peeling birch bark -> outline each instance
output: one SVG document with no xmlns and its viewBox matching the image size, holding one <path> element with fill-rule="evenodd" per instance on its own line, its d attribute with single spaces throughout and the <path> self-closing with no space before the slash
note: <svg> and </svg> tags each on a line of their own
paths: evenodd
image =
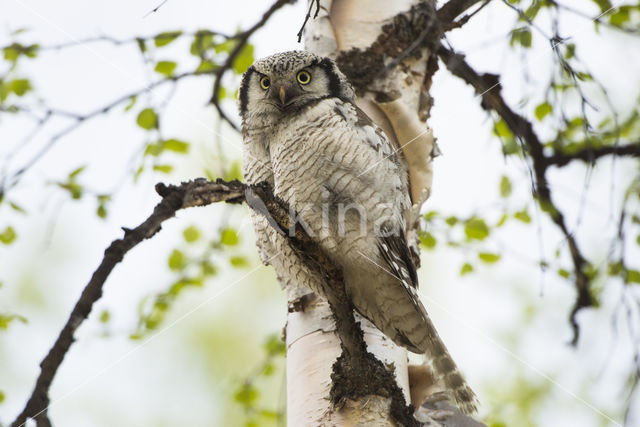
<svg viewBox="0 0 640 427">
<path fill-rule="evenodd" d="M 331 376 L 333 364 L 341 353 L 340 342 L 329 306 L 324 299 L 316 298 L 303 311 L 291 312 L 288 317 L 286 332 L 287 356 L 287 418 L 289 426 L 321 426 L 370 425 L 372 411 L 376 413 L 374 419 L 383 423 L 374 425 L 392 425 L 389 399 L 371 396 L 355 401 L 350 401 L 338 410 L 334 410 L 329 401 L 329 394 L 332 383 Z M 367 320 L 356 314 L 356 318 L 361 324 L 369 351 L 381 360 L 387 365 L 394 364 L 396 379 L 405 394 L 405 399 L 409 402 L 407 364 L 406 354 L 404 350 L 396 346 Z"/>
</svg>

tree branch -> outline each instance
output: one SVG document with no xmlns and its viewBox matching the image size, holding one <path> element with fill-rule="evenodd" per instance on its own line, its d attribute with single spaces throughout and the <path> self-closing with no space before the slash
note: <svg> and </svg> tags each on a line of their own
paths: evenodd
<svg viewBox="0 0 640 427">
<path fill-rule="evenodd" d="M 440 21 L 443 27 L 446 28 L 457 17 L 474 5 L 483 0 L 450 0 L 437 10 L 437 17 Z"/>
<path fill-rule="evenodd" d="M 214 105 L 220 116 L 232 126 L 235 130 L 239 131 L 239 127 L 229 118 L 220 106 L 220 97 L 221 83 L 223 75 L 232 68 L 233 64 L 247 43 L 249 38 L 258 30 L 263 27 L 273 14 L 285 5 L 292 3 L 292 0 L 277 0 L 263 15 L 261 19 L 250 28 L 232 37 L 237 43 L 227 57 L 225 61 L 220 67 L 215 70 L 215 78 L 212 96 L 209 102 Z"/>
<path fill-rule="evenodd" d="M 609 146 L 594 148 L 589 147 L 573 153 L 567 153 L 557 152 L 545 158 L 545 162 L 546 166 L 555 166 L 562 167 L 574 160 L 579 160 L 590 163 L 601 157 L 609 155 L 618 156 L 640 157 L 640 142 L 636 142 L 625 145 Z"/>
<path fill-rule="evenodd" d="M 60 139 L 75 131 L 83 124 L 95 117 L 107 113 L 119 105 L 131 99 L 165 84 L 170 82 L 174 83 L 184 78 L 198 76 L 211 75 L 213 71 L 189 71 L 164 78 L 153 82 L 140 89 L 121 96 L 102 106 L 86 114 L 82 114 L 65 111 L 47 107 L 42 110 L 43 117 L 38 121 L 38 129 L 52 116 L 59 116 L 72 119 L 73 122 L 55 134 L 18 169 L 9 176 L 4 175 L 0 176 L 0 197 L 10 188 L 16 185 L 24 174 L 46 154 L 53 148 Z M 24 140 L 23 143 L 16 146 L 15 150 L 11 151 L 5 160 L 7 164 L 17 152 L 24 147 L 28 140 Z M 20 107 L 21 110 L 29 111 L 27 107 Z"/>
<path fill-rule="evenodd" d="M 103 259 L 83 291 L 54 344 L 40 365 L 41 369 L 33 391 L 23 410 L 12 423 L 12 427 L 22 426 L 29 419 L 34 419 L 39 427 L 47 427 L 51 425 L 48 415 L 48 408 L 50 404 L 49 389 L 58 370 L 75 339 L 73 334 L 88 317 L 95 302 L 101 298 L 104 284 L 114 268 L 130 250 L 143 241 L 152 237 L 161 229 L 161 224 L 166 220 L 173 217 L 177 210 L 220 202 L 235 203 L 245 202 L 255 211 L 265 216 L 273 227 L 279 232 L 289 236 L 289 242 L 296 253 L 307 266 L 325 278 L 325 292 L 336 320 L 336 329 L 342 342 L 343 354 L 334 366 L 335 379 L 331 393 L 334 404 L 346 399 L 373 394 L 391 397 L 393 417 L 404 425 L 416 425 L 412 413 L 411 407 L 407 406 L 402 392 L 396 383 L 393 374 L 388 371 L 383 364 L 367 351 L 362 332 L 353 315 L 353 308 L 346 293 L 341 271 L 324 253 L 320 247 L 293 218 L 287 204 L 273 195 L 271 188 L 265 183 L 254 186 L 247 186 L 236 180 L 228 182 L 220 180 L 213 182 L 203 179 L 197 179 L 177 186 L 158 184 L 155 189 L 162 198 L 148 218 L 134 229 L 123 228 L 125 234 L 123 238 L 113 241 L 105 251 Z"/>
<path fill-rule="evenodd" d="M 196 180 L 177 187 L 166 187 L 160 184 L 156 188 L 163 198 L 146 220 L 135 229 L 124 229 L 125 233 L 123 238 L 113 241 L 105 251 L 103 259 L 86 286 L 54 344 L 40 365 L 41 370 L 33 392 L 22 411 L 11 425 L 15 427 L 21 426 L 29 419 L 34 419 L 39 427 L 51 425 L 47 415 L 47 410 L 50 402 L 49 389 L 60 365 L 74 340 L 74 333 L 90 313 L 94 303 L 102 296 L 103 285 L 113 269 L 134 246 L 153 236 L 160 230 L 162 222 L 174 216 L 177 210 L 193 206 L 203 206 L 210 203 L 224 201 L 231 203 L 238 202 L 243 196 L 244 187 L 239 181 L 210 183 L 204 180 Z"/>
<path fill-rule="evenodd" d="M 465 61 L 464 56 L 440 46 L 437 53 L 451 73 L 473 86 L 476 92 L 482 99 L 481 106 L 486 110 L 493 110 L 504 120 L 514 135 L 520 139 L 526 149 L 525 153 L 531 157 L 534 177 L 534 195 L 543 211 L 549 214 L 552 220 L 558 227 L 567 241 L 574 266 L 577 297 L 569 316 L 569 320 L 573 330 L 572 345 L 576 345 L 579 338 L 580 329 L 576 319 L 577 312 L 583 308 L 594 306 L 594 301 L 590 287 L 590 280 L 585 271 L 589 264 L 582 254 L 574 236 L 567 228 L 563 214 L 554 204 L 552 200 L 552 193 L 546 178 L 546 171 L 550 163 L 544 153 L 543 145 L 533 130 L 532 124 L 523 117 L 513 111 L 505 102 L 500 93 L 500 88 L 499 76 L 491 74 L 479 74 Z"/>
</svg>

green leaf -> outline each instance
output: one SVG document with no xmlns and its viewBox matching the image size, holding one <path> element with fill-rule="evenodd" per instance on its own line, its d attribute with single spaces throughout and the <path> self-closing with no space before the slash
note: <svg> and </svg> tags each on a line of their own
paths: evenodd
<svg viewBox="0 0 640 427">
<path fill-rule="evenodd" d="M 500 227 L 505 224 L 508 219 L 508 215 L 506 213 L 504 214 L 503 214 L 499 221 L 496 223 L 495 227 Z"/>
<path fill-rule="evenodd" d="M 146 146 L 145 150 L 144 155 L 157 156 L 159 156 L 164 150 L 164 145 L 161 140 L 160 142 L 156 143 L 151 143 Z"/>
<path fill-rule="evenodd" d="M 182 31 L 175 31 L 171 32 L 164 32 L 159 34 L 154 37 L 154 42 L 156 47 L 160 47 L 165 46 L 171 43 L 172 42 L 182 34 Z"/>
<path fill-rule="evenodd" d="M 249 264 L 248 260 L 243 256 L 233 256 L 229 259 L 230 263 L 233 267 L 240 268 L 248 266 Z"/>
<path fill-rule="evenodd" d="M 175 139 L 169 139 L 161 142 L 164 149 L 179 153 L 186 153 L 189 151 L 190 143 L 186 142 Z"/>
<path fill-rule="evenodd" d="M 170 174 L 173 170 L 173 165 L 161 164 L 159 165 L 155 165 L 153 166 L 153 170 L 158 172 L 166 174 Z"/>
<path fill-rule="evenodd" d="M 1 389 L 0 392 L 0 405 L 3 401 L 4 403 L 5 398 L 5 394 Z"/>
<path fill-rule="evenodd" d="M 158 127 L 158 117 L 155 111 L 151 108 L 144 108 L 138 115 L 136 120 L 138 125 L 142 128 L 146 130 L 150 130 Z"/>
<path fill-rule="evenodd" d="M 512 138 L 513 134 L 507 124 L 503 119 L 501 119 L 495 123 L 494 127 L 494 131 L 496 135 L 502 138 Z"/>
<path fill-rule="evenodd" d="M 560 268 L 557 272 L 560 277 L 567 279 L 570 277 L 570 272 L 565 269 Z"/>
<path fill-rule="evenodd" d="M 26 79 L 15 79 L 8 82 L 8 91 L 14 93 L 20 97 L 27 93 L 29 91 L 33 89 L 30 80 Z"/>
<path fill-rule="evenodd" d="M 640 283 L 640 271 L 630 269 L 628 270 L 627 271 L 626 280 L 630 283 Z"/>
<path fill-rule="evenodd" d="M 169 77 L 173 75 L 174 72 L 177 67 L 177 63 L 173 61 L 159 61 L 156 65 L 154 69 L 157 72 L 164 75 Z"/>
<path fill-rule="evenodd" d="M 20 50 L 14 45 L 3 48 L 4 59 L 8 61 L 13 63 L 17 62 L 18 59 L 20 55 Z"/>
<path fill-rule="evenodd" d="M 5 330 L 6 330 L 13 321 L 16 320 L 26 324 L 28 320 L 24 317 L 16 314 L 0 314 L 0 329 Z"/>
<path fill-rule="evenodd" d="M 182 271 L 186 267 L 187 263 L 186 259 L 182 251 L 178 250 L 179 249 L 174 249 L 170 255 L 168 261 L 168 265 L 171 270 L 178 271 Z"/>
<path fill-rule="evenodd" d="M 461 268 L 460 271 L 460 275 L 463 276 L 472 272 L 473 272 L 473 266 L 469 263 L 464 263 Z"/>
<path fill-rule="evenodd" d="M 640 233 L 637 237 L 636 235 L 636 244 L 640 246 Z"/>
<path fill-rule="evenodd" d="M 497 254 L 485 252 L 481 252 L 479 253 L 478 254 L 478 258 L 482 261 L 490 264 L 495 263 L 500 260 L 501 256 L 500 254 Z"/>
<path fill-rule="evenodd" d="M 10 206 L 13 210 L 22 214 L 26 214 L 27 213 L 26 210 L 17 204 L 13 202 L 9 202 L 10 204 Z"/>
<path fill-rule="evenodd" d="M 531 222 L 531 218 L 526 207 L 524 209 L 513 214 L 514 218 L 525 223 L 529 223 Z"/>
<path fill-rule="evenodd" d="M 423 219 L 426 221 L 430 221 L 437 217 L 439 215 L 437 211 L 429 211 L 423 215 Z"/>
<path fill-rule="evenodd" d="M 490 231 L 484 220 L 480 218 L 474 217 L 466 221 L 464 228 L 465 234 L 468 240 L 473 240 L 471 239 L 480 240 L 484 240 L 488 236 Z"/>
<path fill-rule="evenodd" d="M 577 78 L 582 81 L 593 81 L 593 76 L 590 74 L 586 72 L 579 72 L 581 71 L 575 73 L 576 77 Z"/>
<path fill-rule="evenodd" d="M 261 374 L 264 376 L 270 376 L 274 373 L 275 369 L 273 363 L 266 363 L 263 367 Z"/>
<path fill-rule="evenodd" d="M 99 218 L 105 219 L 107 216 L 107 210 L 104 204 L 99 204 L 96 210 L 96 213 Z"/>
<path fill-rule="evenodd" d="M 198 73 L 204 73 L 212 71 L 216 69 L 217 67 L 218 66 L 211 61 L 209 60 L 202 60 L 200 64 L 198 66 L 195 71 Z"/>
<path fill-rule="evenodd" d="M 71 172 L 69 173 L 68 177 L 71 181 L 72 180 L 78 176 L 86 169 L 86 165 L 84 166 L 82 166 L 75 169 Z"/>
<path fill-rule="evenodd" d="M 215 46 L 213 35 L 207 30 L 199 30 L 195 35 L 190 47 L 190 53 L 195 56 L 203 57 L 208 50 Z"/>
<path fill-rule="evenodd" d="M 566 50 L 564 56 L 566 60 L 567 60 L 571 59 L 575 57 L 576 45 L 573 43 L 568 43 L 564 45 Z"/>
<path fill-rule="evenodd" d="M 99 319 L 100 323 L 108 323 L 111 317 L 109 311 L 105 309 L 100 314 Z"/>
<path fill-rule="evenodd" d="M 243 177 L 240 162 L 236 161 L 234 161 L 231 165 L 231 166 L 226 172 L 224 178 L 226 180 L 235 180 L 233 179 L 242 180 Z"/>
<path fill-rule="evenodd" d="M 261 411 L 260 409 L 260 415 L 266 418 L 274 420 L 277 420 L 281 415 L 279 412 L 271 410 L 266 409 L 262 409 Z"/>
<path fill-rule="evenodd" d="M 7 226 L 1 234 L 0 232 L 0 242 L 6 245 L 10 244 L 16 239 L 17 235 L 13 227 L 11 226 Z"/>
<path fill-rule="evenodd" d="M 70 183 L 65 183 L 59 184 L 60 187 L 65 189 L 68 190 L 72 199 L 77 200 L 81 199 L 83 194 L 84 189 L 83 186 L 76 183 L 72 181 L 68 182 Z"/>
<path fill-rule="evenodd" d="M 623 272 L 624 268 L 624 267 L 621 261 L 616 261 L 618 262 L 611 262 L 608 264 L 607 273 L 610 276 L 615 276 L 619 275 Z"/>
<path fill-rule="evenodd" d="M 446 224 L 452 227 L 457 224 L 458 220 L 458 218 L 454 216 L 450 216 L 445 219 Z"/>
<path fill-rule="evenodd" d="M 256 387 L 249 383 L 245 383 L 235 394 L 234 397 L 235 401 L 244 405 L 250 405 L 256 401 L 260 395 L 259 391 Z"/>
<path fill-rule="evenodd" d="M 255 59 L 254 56 L 254 47 L 252 44 L 246 43 L 236 58 L 233 64 L 233 69 L 237 74 L 241 74 L 245 72 L 253 63 Z"/>
<path fill-rule="evenodd" d="M 202 274 L 205 276 L 213 276 L 217 274 L 217 269 L 215 265 L 213 264 L 208 260 L 203 260 L 200 265 L 202 270 Z"/>
<path fill-rule="evenodd" d="M 31 58 L 36 58 L 39 48 L 39 44 L 34 44 L 26 46 L 22 45 L 18 43 L 14 43 L 9 46 L 2 48 L 4 59 L 14 64 L 14 66 L 21 55 Z"/>
<path fill-rule="evenodd" d="M 186 242 L 191 243 L 196 241 L 200 238 L 201 234 L 199 229 L 195 226 L 194 227 L 193 225 L 188 227 L 183 230 L 183 236 Z"/>
<path fill-rule="evenodd" d="M 137 99 L 137 96 L 132 96 L 130 99 L 129 103 L 125 107 L 124 111 L 129 111 L 133 108 L 136 103 Z"/>
<path fill-rule="evenodd" d="M 593 0 L 593 2 L 597 4 L 600 9 L 601 12 L 605 12 L 611 9 L 612 5 L 610 1 L 611 0 Z"/>
<path fill-rule="evenodd" d="M 275 356 L 284 355 L 286 352 L 286 345 L 278 335 L 274 334 L 268 336 L 265 342 L 264 347 L 265 350 L 270 357 Z"/>
<path fill-rule="evenodd" d="M 546 1 L 544 0 L 533 0 L 530 6 L 528 7 L 524 13 L 527 18 L 532 21 L 534 20 L 542 6 L 546 6 Z M 523 17 L 521 19 L 526 21 Z"/>
<path fill-rule="evenodd" d="M 236 246 L 239 242 L 239 237 L 235 229 L 229 228 L 222 228 L 221 233 L 220 240 L 223 245 L 232 246 Z"/>
<path fill-rule="evenodd" d="M 546 116 L 552 112 L 552 107 L 550 103 L 546 101 L 537 106 L 535 109 L 534 113 L 538 121 L 542 121 Z"/>
<path fill-rule="evenodd" d="M 502 198 L 506 198 L 510 196 L 512 189 L 511 183 L 508 177 L 504 175 L 501 178 L 499 187 L 500 191 L 500 195 Z"/>
<path fill-rule="evenodd" d="M 623 6 L 618 8 L 616 12 L 610 15 L 609 20 L 610 24 L 620 27 L 624 24 L 630 20 L 630 10 L 626 7 Z"/>
<path fill-rule="evenodd" d="M 146 43 L 144 39 L 140 38 L 136 38 L 137 45 L 140 51 L 140 52 L 144 54 L 147 50 Z"/>
<path fill-rule="evenodd" d="M 215 45 L 214 48 L 215 53 L 230 53 L 232 49 L 236 46 L 237 42 L 236 39 L 231 38 Z"/>
<path fill-rule="evenodd" d="M 532 35 L 531 30 L 527 27 L 521 27 L 515 29 L 511 31 L 510 42 L 510 46 L 514 46 L 518 44 L 525 48 L 530 48 L 532 45 Z"/>
<path fill-rule="evenodd" d="M 436 239 L 431 233 L 427 232 L 424 232 L 420 234 L 420 241 L 423 246 L 428 249 L 433 249 L 436 245 L 437 242 Z"/>
</svg>

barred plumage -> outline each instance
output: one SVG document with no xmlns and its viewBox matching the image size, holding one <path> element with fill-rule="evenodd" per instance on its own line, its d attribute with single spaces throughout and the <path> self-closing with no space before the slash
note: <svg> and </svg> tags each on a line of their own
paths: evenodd
<svg viewBox="0 0 640 427">
<path fill-rule="evenodd" d="M 462 410 L 473 410 L 475 398 L 442 342 L 417 295 L 417 274 L 407 246 L 405 226 L 410 204 L 407 176 L 388 138 L 353 102 L 354 90 L 332 60 L 304 52 L 296 51 L 277 54 L 254 63 L 244 75 L 239 94 L 245 154 L 244 172 L 247 183 L 267 181 L 274 187 L 274 192 L 296 210 L 300 219 L 332 260 L 342 268 L 347 292 L 357 310 L 396 343 L 413 352 L 426 354 L 436 374 Z M 282 284 L 306 287 L 322 295 L 321 280 L 306 268 L 294 255 L 285 237 L 274 232 L 264 218 L 254 215 L 253 220 L 263 260 L 273 265 Z"/>
</svg>

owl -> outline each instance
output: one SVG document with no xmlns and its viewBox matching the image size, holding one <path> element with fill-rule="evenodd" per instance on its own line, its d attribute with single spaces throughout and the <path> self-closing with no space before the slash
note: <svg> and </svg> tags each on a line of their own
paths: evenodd
<svg viewBox="0 0 640 427">
<path fill-rule="evenodd" d="M 462 410 L 468 413 L 474 409 L 475 397 L 446 349 L 417 294 L 418 281 L 415 267 L 407 244 L 405 227 L 411 206 L 407 175 L 389 139 L 354 102 L 354 89 L 331 59 L 303 51 L 292 51 L 273 55 L 257 61 L 244 73 L 238 96 L 242 127 L 244 159 L 243 170 L 246 182 L 253 185 L 266 180 L 274 190 L 299 215 L 296 219 L 322 248 L 328 257 L 342 269 L 346 291 L 355 309 L 397 344 L 412 352 L 426 355 L 434 371 Z M 275 232 L 264 217 L 253 213 L 252 218 L 263 262 L 273 265 L 282 286 L 303 286 L 323 295 L 321 279 L 303 265 L 291 249 L 286 237 Z"/>
</svg>

